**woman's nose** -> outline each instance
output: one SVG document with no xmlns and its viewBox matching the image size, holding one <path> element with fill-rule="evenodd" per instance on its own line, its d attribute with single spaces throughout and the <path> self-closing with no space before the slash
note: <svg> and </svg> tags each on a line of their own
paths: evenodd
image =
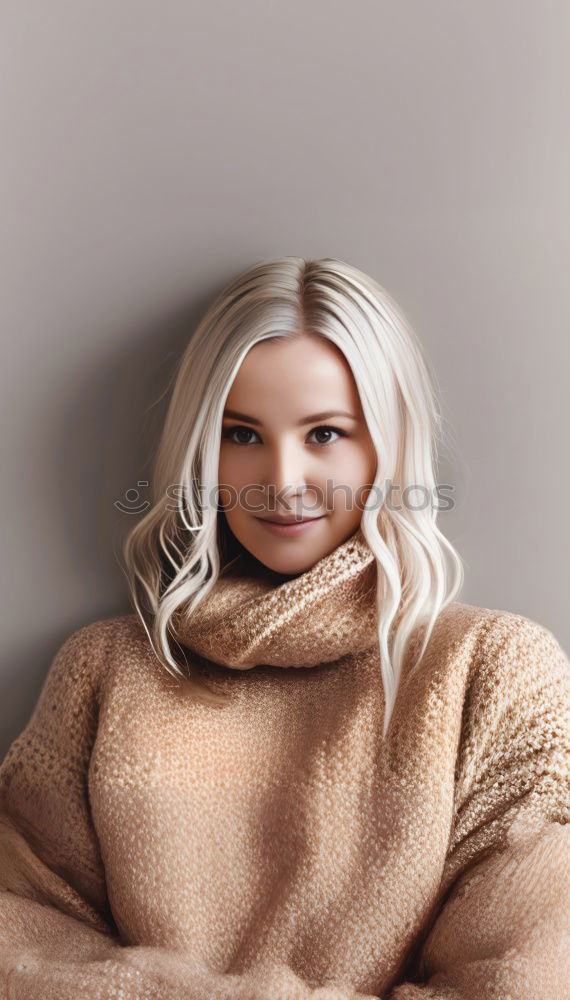
<svg viewBox="0 0 570 1000">
<path fill-rule="evenodd" d="M 298 492 L 302 492 L 306 489 L 307 479 L 306 455 L 302 457 L 293 443 L 283 443 L 267 451 L 261 478 L 265 487 L 274 489 L 278 493 L 287 493 L 288 499 Z"/>
</svg>

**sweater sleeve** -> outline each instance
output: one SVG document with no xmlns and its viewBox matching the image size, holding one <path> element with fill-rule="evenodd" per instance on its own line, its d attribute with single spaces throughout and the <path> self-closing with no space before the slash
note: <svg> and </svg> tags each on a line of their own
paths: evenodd
<svg viewBox="0 0 570 1000">
<path fill-rule="evenodd" d="M 121 945 L 107 897 L 104 871 L 95 830 L 91 822 L 87 778 L 90 756 L 97 728 L 99 682 L 108 631 L 105 621 L 80 627 L 63 644 L 54 656 L 32 716 L 22 733 L 12 743 L 0 767 L 0 998 L 56 1000 L 151 996 L 153 984 L 131 961 L 138 949 Z"/>
<path fill-rule="evenodd" d="M 100 682 L 113 632 L 106 620 L 80 627 L 64 642 L 53 659 L 38 700 L 27 726 L 11 745 L 0 767 L 0 1000 L 128 1000 L 371 1000 L 350 988 L 310 988 L 285 963 L 269 961 L 243 974 L 224 974 L 200 965 L 194 956 L 168 947 L 137 945 L 122 941 L 108 901 L 104 869 L 96 833 L 91 818 L 87 778 L 91 754 L 97 730 Z"/>
<path fill-rule="evenodd" d="M 570 1000 L 570 826 L 569 762 L 570 746 L 569 700 L 570 662 L 551 631 L 523 616 L 504 612 L 493 620 L 484 637 L 466 697 L 456 771 L 455 816 L 437 904 L 418 952 L 418 980 L 397 984 L 388 1000 L 472 1000 L 476 997 L 498 1000 Z"/>
</svg>

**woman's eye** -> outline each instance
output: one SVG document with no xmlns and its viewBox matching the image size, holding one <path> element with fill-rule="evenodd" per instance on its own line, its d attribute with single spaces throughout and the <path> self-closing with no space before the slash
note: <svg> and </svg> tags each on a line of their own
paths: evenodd
<svg viewBox="0 0 570 1000">
<path fill-rule="evenodd" d="M 252 429 L 245 426 L 235 426 L 225 430 L 223 434 L 224 439 L 228 439 L 234 443 L 241 444 L 249 444 L 249 441 L 237 440 L 231 435 L 239 433 L 243 435 L 244 431 L 246 435 L 255 433 Z"/>
<path fill-rule="evenodd" d="M 337 428 L 325 426 L 320 426 L 322 427 L 315 428 L 315 430 L 310 433 L 315 434 L 322 434 L 323 432 L 328 435 L 335 434 L 340 437 L 345 436 L 343 432 Z M 325 440 L 321 440 L 316 442 L 317 444 L 326 445 L 334 443 L 335 439 L 331 440 L 329 439 Z"/>
</svg>

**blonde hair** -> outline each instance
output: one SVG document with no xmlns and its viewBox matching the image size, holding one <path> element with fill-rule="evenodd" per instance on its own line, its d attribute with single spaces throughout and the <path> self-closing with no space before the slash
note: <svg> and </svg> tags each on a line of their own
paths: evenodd
<svg viewBox="0 0 570 1000">
<path fill-rule="evenodd" d="M 404 488 L 420 485 L 431 497 L 436 491 L 437 444 L 443 431 L 435 377 L 429 368 L 415 335 L 398 305 L 378 283 L 355 267 L 334 258 L 312 259 L 290 256 L 261 261 L 235 278 L 214 301 L 197 327 L 181 359 L 155 461 L 153 482 L 154 504 L 123 541 L 123 556 L 133 604 L 155 653 L 166 670 L 184 680 L 196 698 L 210 705 L 226 705 L 226 697 L 209 689 L 201 679 L 179 669 L 188 662 L 178 642 L 181 659 L 175 657 L 168 638 L 176 639 L 171 618 L 183 604 L 190 614 L 213 587 L 221 571 L 221 561 L 231 542 L 215 504 L 202 504 L 201 497 L 217 495 L 219 450 L 225 400 L 244 358 L 254 345 L 264 340 L 308 334 L 326 339 L 340 348 L 352 371 L 378 461 L 372 494 L 388 479 Z M 379 510 L 364 506 L 360 528 L 376 559 L 378 627 L 381 672 L 385 698 L 384 737 L 388 728 L 411 635 L 419 624 L 426 624 L 422 644 L 412 669 L 419 665 L 440 611 L 456 597 L 465 576 L 459 555 L 436 526 L 437 509 L 432 502 L 417 510 L 407 503 L 394 510 L 383 502 Z M 170 487 L 176 483 L 182 495 L 173 498 Z"/>
</svg>

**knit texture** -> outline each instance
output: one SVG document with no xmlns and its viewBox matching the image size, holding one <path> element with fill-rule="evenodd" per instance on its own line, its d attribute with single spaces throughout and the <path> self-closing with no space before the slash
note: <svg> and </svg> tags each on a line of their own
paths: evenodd
<svg viewBox="0 0 570 1000">
<path fill-rule="evenodd" d="M 404 670 L 388 736 L 381 736 L 384 704 L 375 619 L 376 563 L 360 531 L 300 576 L 279 584 L 239 562 L 216 582 L 194 615 L 179 614 L 175 628 L 199 676 L 231 698 L 224 708 L 197 703 L 157 661 L 136 614 L 95 621 L 76 630 L 56 652 L 31 719 L 0 765 L 0 999 L 7 1000 L 338 1000 L 570 1000 L 569 659 L 549 629 L 519 614 L 454 602 L 441 611 L 419 671 Z M 419 625 L 412 650 L 423 636 Z"/>
</svg>

